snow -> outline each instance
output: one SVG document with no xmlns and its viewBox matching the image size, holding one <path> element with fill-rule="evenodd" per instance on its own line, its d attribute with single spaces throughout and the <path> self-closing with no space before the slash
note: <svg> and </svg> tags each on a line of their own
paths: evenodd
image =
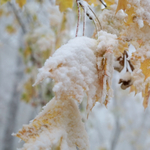
<svg viewBox="0 0 150 150">
<path fill-rule="evenodd" d="M 80 103 L 83 99 L 85 92 L 88 96 L 88 111 L 94 106 L 96 94 L 99 94 L 98 89 L 99 89 L 98 80 L 98 75 L 96 65 L 96 57 L 94 53 L 96 49 L 97 45 L 97 41 L 96 40 L 85 37 L 78 37 L 71 40 L 66 44 L 62 46 L 58 49 L 55 52 L 49 59 L 47 59 L 43 67 L 39 69 L 39 73 L 37 77 L 37 79 L 34 85 L 38 84 L 39 83 L 44 79 L 46 78 L 50 78 L 54 79 L 55 83 L 53 90 L 56 95 L 57 98 L 59 99 L 63 97 L 70 97 L 74 98 Z"/>
<path fill-rule="evenodd" d="M 107 33 L 106 31 L 100 31 L 98 34 L 98 45 L 97 49 L 98 53 L 102 53 L 107 50 L 108 52 L 108 50 L 113 51 L 116 47 L 117 49 L 118 43 L 117 36 L 114 34 Z"/>
<path fill-rule="evenodd" d="M 140 58 L 134 65 L 135 69 L 134 71 L 126 72 L 126 65 L 124 65 L 125 73 L 120 77 L 124 81 L 130 81 L 129 86 L 133 84 L 136 88 L 137 92 L 141 92 L 145 88 L 145 84 L 149 82 L 149 78 L 144 83 L 144 77 L 141 71 L 139 71 L 140 61 L 150 57 L 149 51 L 149 42 L 150 38 L 149 33 L 150 29 L 149 25 L 150 21 L 150 15 L 149 10 L 147 10 L 148 1 L 146 0 L 141 1 L 131 0 L 128 6 L 132 6 L 137 7 L 136 12 L 136 19 L 134 19 L 133 23 L 127 26 L 124 26 L 124 21 L 127 15 L 122 9 L 115 15 L 116 4 L 110 7 L 110 9 L 106 9 L 101 13 L 99 17 L 105 30 L 98 33 L 98 40 L 91 39 L 86 37 L 78 37 L 71 40 L 67 43 L 59 48 L 49 59 L 47 59 L 43 67 L 39 69 L 39 73 L 36 80 L 35 85 L 39 83 L 46 78 L 50 78 L 54 79 L 55 83 L 53 90 L 55 94 L 55 98 L 50 101 L 39 115 L 28 125 L 23 126 L 23 129 L 16 135 L 27 142 L 22 149 L 29 149 L 52 148 L 56 148 L 60 146 L 62 150 L 76 150 L 76 146 L 82 149 L 88 149 L 88 141 L 81 118 L 74 100 L 81 103 L 86 92 L 87 100 L 87 111 L 89 114 L 96 102 L 107 103 L 113 96 L 111 84 L 113 74 L 114 66 L 120 68 L 120 64 L 115 61 L 114 51 L 118 51 L 122 54 L 118 48 L 119 40 L 127 42 L 132 41 L 136 45 L 137 51 L 135 54 L 135 59 Z M 87 2 L 80 0 L 80 4 L 89 15 L 96 23 L 95 17 L 91 11 Z M 44 47 L 40 47 L 41 51 L 50 46 L 48 42 L 41 38 L 38 44 L 46 43 Z M 54 24 L 60 23 L 58 19 Z M 27 138 L 31 136 L 31 139 Z M 51 18 L 52 21 L 54 18 Z"/>
<path fill-rule="evenodd" d="M 101 87 L 101 96 L 100 94 L 101 99 L 100 102 L 104 102 L 107 98 L 108 101 L 112 96 L 113 98 L 113 93 L 111 87 L 111 83 L 113 74 L 114 66 L 114 57 L 113 50 L 115 50 L 116 49 L 118 45 L 117 36 L 113 34 L 108 33 L 104 31 L 100 31 L 98 34 L 98 45 L 96 51 L 97 60 L 97 64 L 99 72 L 99 79 L 103 80 L 99 82 L 101 82 L 103 83 Z"/>
<path fill-rule="evenodd" d="M 44 110 L 28 125 L 24 125 L 22 129 L 15 136 L 19 137 L 26 142 L 21 150 L 29 150 L 52 149 L 57 147 L 61 147 L 61 150 L 76 150 L 76 145 L 80 149 L 84 150 L 88 150 L 89 148 L 88 141 L 88 137 L 81 119 L 80 113 L 77 105 L 74 100 L 70 99 L 63 99 L 62 103 L 62 99 L 58 99 L 54 98 L 44 107 Z"/>
<path fill-rule="evenodd" d="M 137 22 L 139 26 L 139 28 L 142 28 L 144 25 L 143 20 L 139 19 L 138 18 Z"/>
</svg>

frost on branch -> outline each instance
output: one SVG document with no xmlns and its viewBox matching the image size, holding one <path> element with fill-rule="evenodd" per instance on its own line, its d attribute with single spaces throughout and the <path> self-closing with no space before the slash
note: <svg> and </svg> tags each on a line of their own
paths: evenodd
<svg viewBox="0 0 150 150">
<path fill-rule="evenodd" d="M 23 150 L 45 150 L 49 149 L 72 150 L 76 150 L 76 145 L 79 149 L 84 150 L 88 150 L 89 145 L 88 144 L 88 139 L 87 134 L 85 130 L 84 125 L 81 120 L 80 111 L 79 113 L 78 107 L 74 100 L 70 99 L 59 99 L 53 98 L 44 108 L 44 110 L 28 125 L 24 125 L 22 129 L 15 135 L 25 141 L 26 143 L 22 149 Z"/>
</svg>

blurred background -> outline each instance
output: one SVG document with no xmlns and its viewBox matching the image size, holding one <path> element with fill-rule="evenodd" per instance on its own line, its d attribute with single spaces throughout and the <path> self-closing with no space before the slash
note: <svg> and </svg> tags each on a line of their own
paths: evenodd
<svg viewBox="0 0 150 150">
<path fill-rule="evenodd" d="M 43 83 L 35 87 L 32 87 L 36 78 L 38 68 L 42 67 L 45 61 L 54 51 L 71 38 L 75 37 L 77 18 L 77 8 L 75 4 L 72 10 L 70 9 L 64 13 L 60 13 L 59 8 L 55 4 L 55 0 L 27 0 L 26 4 L 22 9 L 13 1 L 0 5 L 0 150 L 15 150 L 20 147 L 22 147 L 23 142 L 18 142 L 19 139 L 10 135 L 21 129 L 23 124 L 27 124 L 38 114 L 41 109 L 54 95 L 52 91 L 53 81 L 49 79 L 44 81 Z M 90 145 L 90 149 L 95 150 L 146 150 L 150 149 L 150 110 L 149 106 L 145 111 L 142 105 L 142 99 L 140 94 L 130 93 L 130 89 L 123 91 L 118 84 L 119 76 L 118 72 L 114 72 L 114 77 L 112 85 L 114 92 L 114 97 L 109 103 L 107 108 L 101 104 L 96 104 L 87 121 L 86 114 L 85 108 L 86 102 L 85 100 L 79 107 L 81 111 L 89 137 Z M 86 24 L 86 29 L 85 36 L 92 37 L 95 28 L 93 23 L 87 19 Z M 96 15 L 101 12 L 101 6 L 97 6 L 95 9 Z M 79 34 L 82 35 L 82 23 L 79 28 Z"/>
</svg>

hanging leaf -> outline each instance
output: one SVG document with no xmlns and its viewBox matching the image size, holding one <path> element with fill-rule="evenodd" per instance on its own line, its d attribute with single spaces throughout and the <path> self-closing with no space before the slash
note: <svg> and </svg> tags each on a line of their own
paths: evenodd
<svg viewBox="0 0 150 150">
<path fill-rule="evenodd" d="M 67 150 L 76 149 L 76 145 L 79 149 L 84 150 L 88 150 L 89 148 L 88 141 L 88 137 L 83 124 L 78 107 L 74 100 L 70 99 L 64 99 L 58 100 L 60 99 L 53 98 L 44 108 L 44 110 L 28 125 L 24 125 L 22 129 L 16 134 L 13 135 L 17 137 L 18 137 L 25 141 L 26 142 L 24 145 L 23 150 L 34 149 L 39 149 L 39 148 L 44 150 L 49 149 L 59 148 L 59 150 L 63 150 L 65 149 Z"/>
<path fill-rule="evenodd" d="M 44 66 L 40 69 L 39 68 L 39 73 L 37 77 L 36 84 L 40 83 L 43 79 L 47 78 L 51 78 L 54 79 L 55 83 L 53 90 L 55 93 L 56 97 L 60 98 L 63 97 L 71 97 L 78 101 L 80 103 L 81 103 L 86 92 L 88 101 L 87 104 L 87 113 L 88 111 L 88 114 L 95 104 L 96 100 L 96 98 L 100 98 L 100 92 L 96 89 L 100 89 L 99 88 L 98 80 L 99 81 L 97 74 L 96 61 L 96 57 L 94 54 L 94 49 L 95 51 L 97 45 L 97 41 L 96 40 L 85 37 L 78 37 L 71 40 L 66 44 L 57 49 L 53 55 L 45 62 Z M 78 74 L 78 76 L 75 75 Z"/>
</svg>

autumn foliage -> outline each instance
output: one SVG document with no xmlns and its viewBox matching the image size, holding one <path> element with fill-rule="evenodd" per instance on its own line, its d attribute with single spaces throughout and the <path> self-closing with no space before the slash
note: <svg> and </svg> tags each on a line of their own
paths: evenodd
<svg viewBox="0 0 150 150">
<path fill-rule="evenodd" d="M 130 88 L 130 92 L 142 93 L 143 99 L 143 105 L 145 109 L 148 107 L 148 102 L 150 94 L 150 54 L 149 50 L 150 46 L 150 4 L 148 0 L 136 1 L 138 0 L 106 0 L 102 1 L 90 0 L 76 0 L 76 2 L 72 0 L 56 0 L 56 5 L 58 5 L 61 12 L 64 12 L 76 5 L 78 10 L 78 17 L 76 37 L 55 51 L 46 61 L 43 67 L 39 69 L 39 71 L 35 85 L 43 81 L 44 79 L 49 78 L 53 79 L 55 82 L 53 89 L 55 95 L 53 99 L 45 106 L 43 111 L 28 125 L 24 125 L 22 129 L 14 135 L 27 142 L 24 145 L 23 150 L 29 149 L 42 150 L 50 149 L 73 150 L 77 147 L 81 150 L 85 150 L 89 149 L 88 139 L 82 122 L 77 103 L 81 103 L 86 94 L 87 102 L 87 116 L 98 101 L 107 107 L 107 106 L 113 95 L 113 90 L 111 86 L 114 69 L 119 72 L 126 70 L 118 82 L 123 90 Z M 85 22 L 87 17 L 95 23 L 95 31 L 92 38 L 89 38 L 85 36 L 78 37 L 78 29 L 80 21 L 80 15 L 83 10 L 83 35 L 85 35 L 84 31 L 86 26 Z M 97 6 L 102 6 L 101 13 L 99 14 L 94 13 L 92 5 Z M 130 57 L 129 55 L 129 47 L 132 43 L 136 50 Z M 21 8 L 25 5 L 26 1 L 16 0 L 16 2 Z M 8 32 L 12 33 L 14 32 L 13 28 L 8 26 L 7 28 Z M 30 54 L 30 47 L 27 45 L 28 51 Z M 1 4 L 5 3 L 7 1 L 1 1 Z M 36 92 L 32 91 L 31 94 Z"/>
</svg>

